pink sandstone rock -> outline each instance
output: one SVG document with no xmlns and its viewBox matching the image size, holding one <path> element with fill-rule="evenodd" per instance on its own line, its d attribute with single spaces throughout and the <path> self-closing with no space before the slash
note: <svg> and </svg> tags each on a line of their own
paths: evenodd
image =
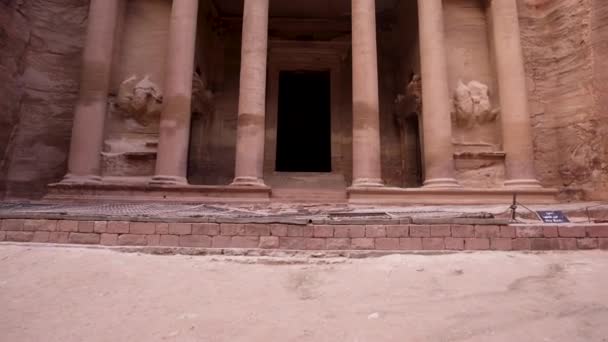
<svg viewBox="0 0 608 342">
<path fill-rule="evenodd" d="M 380 17 L 378 26 L 392 29 L 374 30 L 371 1 L 358 2 L 354 25 L 334 31 L 341 13 L 351 13 L 347 1 L 328 17 L 332 25 L 313 27 L 302 25 L 301 32 L 293 32 L 294 25 L 268 23 L 279 38 L 307 48 L 314 56 L 326 56 L 296 39 L 309 34 L 316 40 L 343 40 L 360 64 L 341 61 L 341 47 L 333 49 L 339 67 L 330 66 L 334 70 L 352 70 L 352 75 L 340 78 L 331 93 L 344 101 L 331 108 L 332 170 L 343 178 L 337 183 L 343 190 L 354 177 L 364 183 L 379 185 L 379 179 L 393 187 L 420 187 L 423 163 L 428 177 L 445 186 L 457 182 L 466 187 L 496 188 L 510 177 L 536 177 L 546 187 L 560 188 L 560 199 L 608 199 L 608 148 L 603 138 L 608 134 L 608 121 L 603 113 L 608 104 L 608 43 L 608 5 L 603 1 L 553 0 L 518 0 L 519 32 L 510 20 L 490 28 L 491 17 L 508 18 L 492 12 L 512 10 L 514 2 L 502 1 L 488 11 L 479 3 L 450 2 L 426 1 L 417 12 L 414 0 L 375 10 L 394 14 L 399 25 L 385 25 Z M 239 89 L 241 51 L 224 47 L 241 45 L 241 29 L 223 28 L 215 32 L 213 12 L 206 3 L 201 5 L 196 27 L 208 38 L 198 47 L 196 63 L 172 63 L 181 79 L 165 84 L 167 49 L 170 39 L 171 3 L 129 1 L 120 41 L 112 59 L 106 134 L 102 151 L 101 162 L 100 176 L 132 182 L 154 175 L 158 150 L 167 145 L 163 166 L 179 154 L 179 167 L 170 164 L 167 168 L 189 174 L 193 184 L 224 185 L 232 181 L 238 159 L 237 177 L 260 183 L 268 165 L 274 165 L 277 142 L 274 134 L 264 134 L 262 122 L 267 123 L 266 132 L 277 132 L 278 75 L 261 71 L 280 68 L 266 63 L 266 2 L 247 7 L 256 18 L 244 37 L 256 54 L 245 57 L 243 89 Z M 66 171 L 73 120 L 83 66 L 81 62 L 90 0 L 69 0 L 58 2 L 24 0 L 7 2 L 0 7 L 0 93 L 5 94 L 0 101 L 0 198 L 40 198 L 47 193 L 47 185 L 61 180 Z M 182 136 L 193 131 L 193 139 L 181 139 L 179 145 L 159 143 L 160 119 L 157 115 L 144 122 L 132 119 L 117 104 L 120 85 L 132 77 L 155 91 L 131 93 L 135 100 L 155 103 L 175 92 L 166 87 L 189 87 L 192 72 L 195 83 L 190 91 L 197 113 L 182 128 Z M 469 90 L 467 112 L 481 114 L 503 102 L 497 116 L 465 127 L 450 124 L 451 100 L 458 91 L 459 81 L 482 92 Z M 426 120 L 422 128 L 441 135 L 420 134 L 418 123 L 407 116 L 436 106 L 437 119 Z M 513 51 L 494 51 L 493 40 L 498 50 L 509 38 L 522 45 L 525 75 L 518 74 L 522 63 Z M 443 10 L 442 25 L 450 28 L 436 40 L 425 38 L 442 32 L 429 19 L 438 13 Z M 294 67 L 317 61 L 297 60 L 287 47 L 280 56 Z M 413 90 L 421 85 L 421 63 L 433 92 Z M 194 31 L 180 21 L 175 38 Z M 176 54 L 174 61 L 188 60 L 186 55 Z M 422 98 L 421 108 L 408 98 Z M 319 15 L 319 9 L 309 8 L 311 15 Z M 436 151 L 425 156 L 419 162 L 418 154 Z M 372 109 L 361 112 L 361 102 Z M 176 42 L 177 46 L 188 47 L 187 42 Z M 513 119 L 519 112 L 528 115 Z M 190 157 L 183 153 L 190 147 Z M 219 5 L 220 14 L 227 10 Z M 180 15 L 190 17 L 185 10 Z"/>
</svg>

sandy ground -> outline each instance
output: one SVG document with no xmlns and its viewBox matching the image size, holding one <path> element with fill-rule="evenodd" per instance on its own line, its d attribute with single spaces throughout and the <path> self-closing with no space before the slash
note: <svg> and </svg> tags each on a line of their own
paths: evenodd
<svg viewBox="0 0 608 342">
<path fill-rule="evenodd" d="M 532 254 L 487 252 L 440 255 L 398 255 L 372 259 L 283 259 L 170 256 L 128 254 L 100 249 L 23 246 L 4 244 L 0 246 L 0 341 L 343 341 L 608 341 L 608 252 L 586 252 Z"/>
</svg>

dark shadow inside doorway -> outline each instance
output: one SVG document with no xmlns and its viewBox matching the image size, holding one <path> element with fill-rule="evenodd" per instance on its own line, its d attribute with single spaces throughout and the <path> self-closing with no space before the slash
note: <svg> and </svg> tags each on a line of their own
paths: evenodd
<svg viewBox="0 0 608 342">
<path fill-rule="evenodd" d="M 276 171 L 283 172 L 331 172 L 331 112 L 330 71 L 281 71 L 279 75 L 279 89 L 277 135 Z"/>
</svg>

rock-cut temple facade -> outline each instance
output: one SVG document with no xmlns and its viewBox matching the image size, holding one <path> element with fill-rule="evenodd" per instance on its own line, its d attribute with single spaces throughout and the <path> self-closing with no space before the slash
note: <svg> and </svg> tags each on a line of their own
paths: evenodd
<svg viewBox="0 0 608 342">
<path fill-rule="evenodd" d="M 0 198 L 56 199 L 229 201 L 310 200 L 358 203 L 508 203 L 514 193 L 528 203 L 608 199 L 608 4 L 599 0 L 65 0 L 7 0 L 0 3 Z"/>
</svg>

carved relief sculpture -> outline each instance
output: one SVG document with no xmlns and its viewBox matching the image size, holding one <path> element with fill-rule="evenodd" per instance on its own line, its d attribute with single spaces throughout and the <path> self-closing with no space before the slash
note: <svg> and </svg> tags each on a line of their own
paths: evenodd
<svg viewBox="0 0 608 342">
<path fill-rule="evenodd" d="M 399 126 L 402 126 L 404 119 L 410 115 L 420 115 L 422 112 L 422 89 L 420 76 L 417 74 L 412 74 L 411 78 L 406 88 L 406 94 L 398 94 L 395 100 L 395 118 Z"/>
<path fill-rule="evenodd" d="M 467 84 L 459 81 L 454 94 L 454 111 L 452 115 L 457 126 L 465 128 L 471 128 L 476 125 L 482 125 L 496 121 L 501 108 L 492 108 L 490 99 L 488 86 L 478 81 L 472 81 Z"/>
<path fill-rule="evenodd" d="M 195 72 L 193 75 L 192 96 L 192 107 L 191 109 L 193 113 L 205 116 L 213 114 L 213 93 L 206 87 L 205 83 L 199 74 Z"/>
<path fill-rule="evenodd" d="M 417 74 L 413 74 L 409 83 L 406 88 L 406 95 L 414 105 L 415 110 L 418 114 L 422 112 L 422 88 L 421 77 Z"/>
<path fill-rule="evenodd" d="M 162 110 L 162 93 L 159 86 L 150 80 L 149 75 L 138 81 L 136 76 L 132 76 L 121 83 L 116 100 L 116 104 L 122 111 L 124 115 L 135 120 L 138 123 L 144 126 L 148 125 L 158 118 Z"/>
</svg>

